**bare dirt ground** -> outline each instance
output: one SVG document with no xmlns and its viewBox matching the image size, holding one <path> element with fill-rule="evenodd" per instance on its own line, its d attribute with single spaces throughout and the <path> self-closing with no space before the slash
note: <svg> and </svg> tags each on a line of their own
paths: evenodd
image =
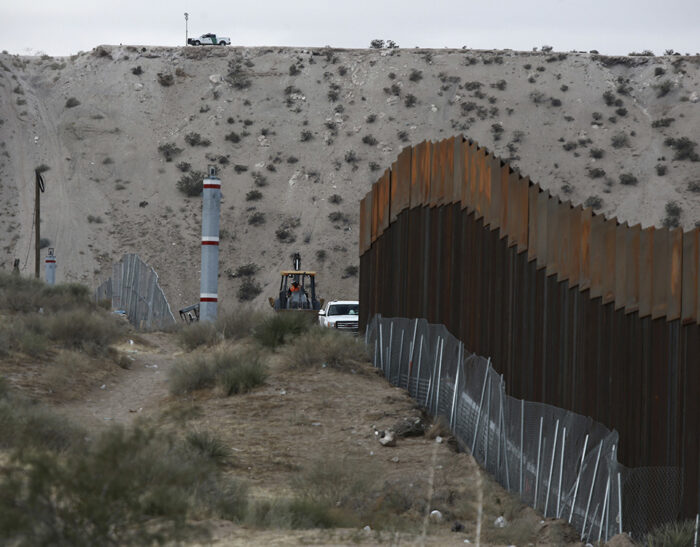
<svg viewBox="0 0 700 547">
<path fill-rule="evenodd" d="M 167 387 L 168 370 L 181 354 L 172 334 L 150 333 L 126 341 L 117 348 L 130 362 L 128 370 L 109 363 L 101 373 L 83 374 L 80 381 L 50 390 L 45 362 L 28 368 L 26 363 L 3 362 L 2 372 L 14 385 L 50 403 L 59 412 L 94 433 L 114 424 L 129 425 L 140 419 L 155 421 L 161 427 L 181 432 L 208 431 L 222 439 L 232 452 L 228 473 L 249 483 L 252 500 L 270 500 L 294 494 L 295 480 L 330 462 L 341 465 L 374 487 L 381 485 L 384 494 L 375 500 L 377 514 L 386 508 L 400 506 L 407 516 L 401 523 L 384 522 L 381 531 L 361 528 L 321 530 L 264 530 L 223 521 L 208 522 L 213 545 L 290 545 L 307 544 L 330 545 L 374 544 L 459 545 L 475 541 L 479 489 L 483 496 L 482 545 L 566 544 L 576 536 L 563 522 L 544 520 L 532 510 L 522 506 L 482 472 L 477 478 L 477 465 L 468 453 L 459 451 L 448 435 L 439 443 L 434 434 L 399 439 L 396 447 L 382 447 L 375 432 L 388 429 L 404 419 L 428 420 L 403 390 L 391 386 L 367 363 L 349 372 L 324 367 L 291 371 L 285 365 L 283 354 L 266 353 L 270 374 L 265 385 L 248 394 L 225 397 L 216 390 L 203 390 L 187 396 L 170 396 Z M 444 515 L 439 523 L 425 518 L 435 508 Z M 501 514 L 508 520 L 508 527 L 499 530 L 493 523 Z M 456 521 L 465 527 L 458 532 L 450 531 Z"/>
</svg>

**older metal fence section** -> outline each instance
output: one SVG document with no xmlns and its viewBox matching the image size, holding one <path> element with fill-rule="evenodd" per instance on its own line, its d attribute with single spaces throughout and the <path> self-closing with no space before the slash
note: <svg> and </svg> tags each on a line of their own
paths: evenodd
<svg viewBox="0 0 700 547">
<path fill-rule="evenodd" d="M 135 327 L 143 329 L 161 328 L 176 322 L 164 294 L 158 283 L 158 276 L 154 270 L 144 262 L 135 254 L 125 254 L 119 262 L 112 265 L 112 277 L 103 282 L 95 291 L 95 297 L 97 301 L 111 298 L 112 308 L 125 311 L 129 320 Z"/>
<path fill-rule="evenodd" d="M 628 469 L 618 462 L 619 435 L 587 417 L 550 405 L 521 400 L 507 395 L 504 377 L 493 368 L 490 360 L 470 353 L 444 326 L 430 324 L 424 319 L 383 318 L 377 314 L 366 328 L 366 341 L 373 354 L 374 365 L 381 369 L 390 382 L 407 390 L 411 396 L 434 415 L 444 417 L 463 446 L 468 447 L 478 462 L 494 476 L 502 486 L 548 517 L 562 518 L 571 523 L 586 542 L 605 541 L 623 530 L 640 539 L 654 527 L 675 517 L 681 505 L 681 470 L 674 467 Z"/>
<path fill-rule="evenodd" d="M 583 415 L 620 432 L 615 457 L 627 466 L 677 467 L 683 471 L 683 515 L 694 516 L 700 508 L 700 398 L 696 394 L 700 379 L 700 229 L 687 231 L 629 226 L 557 199 L 473 142 L 457 137 L 435 143 L 425 142 L 406 149 L 361 202 L 360 239 L 360 320 L 362 329 L 372 316 L 420 318 L 442 325 L 475 354 L 491 356 L 493 368 L 504 376 L 507 395 L 556 406 Z"/>
</svg>

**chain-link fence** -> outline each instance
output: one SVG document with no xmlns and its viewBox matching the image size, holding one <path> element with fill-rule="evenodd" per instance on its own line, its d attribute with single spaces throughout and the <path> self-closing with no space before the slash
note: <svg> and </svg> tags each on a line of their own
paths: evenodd
<svg viewBox="0 0 700 547">
<path fill-rule="evenodd" d="M 140 329 L 162 328 L 175 322 L 174 317 L 164 294 L 158 283 L 158 276 L 154 270 L 144 262 L 135 254 L 125 254 L 119 262 L 113 264 L 111 277 L 100 285 L 95 292 L 96 301 L 110 299 L 112 308 L 116 310 L 124 310 L 131 324 Z"/>
<path fill-rule="evenodd" d="M 516 399 L 507 395 L 503 377 L 494 370 L 489 359 L 472 354 L 443 325 L 433 325 L 422 319 L 386 319 L 377 314 L 367 326 L 366 342 L 373 352 L 373 362 L 392 384 L 402 387 L 433 415 L 445 417 L 459 442 L 470 449 L 475 458 L 508 491 L 519 495 L 522 500 L 548 517 L 563 518 L 578 530 L 584 541 L 606 540 L 623 531 L 639 539 L 657 525 L 676 519 L 680 508 L 682 489 L 681 471 L 675 467 L 627 469 L 617 461 L 618 434 L 587 417 L 549 405 Z"/>
</svg>

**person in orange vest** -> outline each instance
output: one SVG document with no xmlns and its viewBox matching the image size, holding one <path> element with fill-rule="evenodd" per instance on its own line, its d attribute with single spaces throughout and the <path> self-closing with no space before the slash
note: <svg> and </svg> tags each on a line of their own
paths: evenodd
<svg viewBox="0 0 700 547">
<path fill-rule="evenodd" d="M 298 282 L 296 281 L 294 281 L 288 291 L 288 295 L 291 296 L 292 293 L 295 293 L 301 290 Z"/>
</svg>

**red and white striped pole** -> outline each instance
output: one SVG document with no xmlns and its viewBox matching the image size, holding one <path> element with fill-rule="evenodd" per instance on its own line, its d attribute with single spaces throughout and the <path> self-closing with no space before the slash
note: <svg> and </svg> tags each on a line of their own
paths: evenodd
<svg viewBox="0 0 700 547">
<path fill-rule="evenodd" d="M 47 285 L 55 285 L 56 263 L 56 256 L 54 255 L 54 251 L 53 247 L 48 249 L 48 254 L 45 258 L 45 276 Z"/>
<path fill-rule="evenodd" d="M 220 180 L 216 175 L 216 167 L 209 166 L 209 176 L 203 180 L 202 220 L 200 304 L 200 312 L 199 317 L 200 321 L 215 321 L 217 316 L 218 294 L 219 229 L 221 186 Z"/>
</svg>

